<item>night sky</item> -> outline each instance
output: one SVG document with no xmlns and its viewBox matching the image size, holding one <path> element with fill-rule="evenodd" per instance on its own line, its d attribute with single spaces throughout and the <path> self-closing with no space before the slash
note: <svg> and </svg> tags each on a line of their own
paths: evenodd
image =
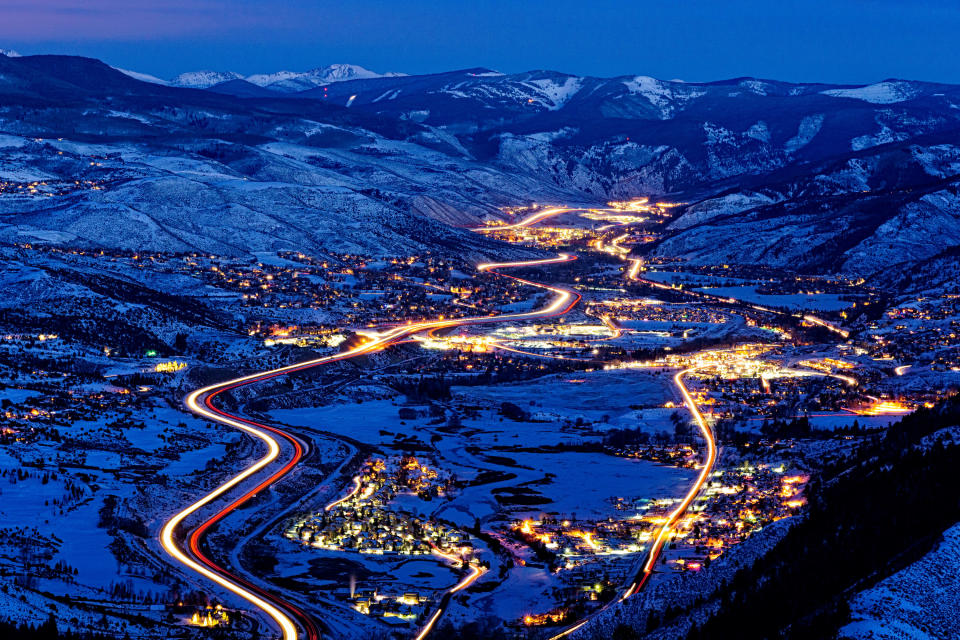
<svg viewBox="0 0 960 640">
<path fill-rule="evenodd" d="M 25 54 L 60 53 L 94 56 L 111 64 L 164 77 L 199 69 L 232 70 L 247 74 L 285 69 L 302 70 L 337 62 L 350 62 L 378 71 L 421 73 L 482 66 L 506 72 L 550 68 L 580 75 L 610 76 L 632 74 L 696 81 L 751 76 L 792 81 L 867 83 L 891 77 L 959 83 L 960 2 L 953 0 L 804 0 L 659 0 L 655 1 L 479 0 L 461 2 L 430 0 L 271 1 L 227 0 L 0 0 L 0 46 Z"/>
</svg>

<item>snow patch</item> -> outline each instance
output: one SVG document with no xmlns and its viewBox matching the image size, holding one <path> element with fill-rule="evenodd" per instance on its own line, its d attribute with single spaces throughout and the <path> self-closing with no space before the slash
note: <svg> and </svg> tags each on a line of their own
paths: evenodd
<svg viewBox="0 0 960 640">
<path fill-rule="evenodd" d="M 772 203 L 774 199 L 767 195 L 743 191 L 702 201 L 687 208 L 682 215 L 674 220 L 668 227 L 672 230 L 680 230 L 688 228 L 694 225 L 706 222 L 715 218 L 743 211 Z"/>
<path fill-rule="evenodd" d="M 824 90 L 822 94 L 834 97 L 857 99 L 876 104 L 889 104 L 906 101 L 916 97 L 918 91 L 907 82 L 887 81 L 855 88 Z"/>
<path fill-rule="evenodd" d="M 768 95 L 768 91 L 770 88 L 770 84 L 757 80 L 744 80 L 739 83 L 740 86 L 758 95 L 764 96 Z"/>
<path fill-rule="evenodd" d="M 674 87 L 672 83 L 664 82 L 648 76 L 636 76 L 631 80 L 623 82 L 631 94 L 638 94 L 645 98 L 655 107 L 659 110 L 661 119 L 668 119 L 674 114 L 676 110 L 690 100 L 705 94 L 704 91 L 690 87 L 686 85 Z"/>
<path fill-rule="evenodd" d="M 766 122 L 760 121 L 753 125 L 746 131 L 746 135 L 751 138 L 767 143 L 770 141 L 770 132 Z"/>
<path fill-rule="evenodd" d="M 915 158 L 929 175 L 943 178 L 960 173 L 960 147 L 946 144 L 926 147 L 914 146 L 911 150 Z M 3 146 L 1 137 L 0 146 Z"/>
<path fill-rule="evenodd" d="M 851 140 L 851 149 L 857 151 L 901 140 L 906 138 L 906 134 L 897 134 L 884 123 L 880 123 L 881 130 L 877 133 L 860 136 Z"/>
<path fill-rule="evenodd" d="M 552 79 L 531 80 L 528 84 L 535 86 L 552 104 L 549 108 L 551 110 L 556 110 L 560 108 L 573 96 L 579 91 L 582 86 L 582 79 L 575 77 L 567 77 L 562 84 Z"/>
<path fill-rule="evenodd" d="M 0 148 L 16 148 L 23 147 L 27 141 L 25 138 L 18 136 L 4 134 L 0 134 Z"/>
<path fill-rule="evenodd" d="M 784 146 L 785 150 L 788 154 L 794 153 L 801 148 L 807 145 L 819 132 L 822 126 L 824 119 L 824 114 L 820 113 L 804 117 L 800 122 L 796 136 L 787 140 Z"/>
<path fill-rule="evenodd" d="M 139 81 L 144 82 L 166 86 L 170 84 L 169 82 L 151 75 L 115 67 L 114 69 L 130 77 Z"/>
<path fill-rule="evenodd" d="M 150 120 L 144 116 L 128 112 L 119 111 L 111 110 L 106 114 L 110 117 L 127 119 L 134 120 L 147 124 L 150 124 Z"/>
<path fill-rule="evenodd" d="M 709 122 L 704 122 L 702 127 L 706 136 L 706 140 L 705 144 L 710 145 L 718 145 L 723 144 L 732 145 L 736 143 L 736 138 L 735 133 L 719 125 Z"/>
</svg>

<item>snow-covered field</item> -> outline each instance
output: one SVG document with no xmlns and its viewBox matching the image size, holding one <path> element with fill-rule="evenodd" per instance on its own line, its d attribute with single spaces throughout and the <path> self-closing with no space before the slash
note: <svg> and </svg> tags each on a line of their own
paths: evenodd
<svg viewBox="0 0 960 640">
<path fill-rule="evenodd" d="M 823 311 L 830 311 L 841 310 L 852 306 L 853 302 L 840 299 L 839 294 L 794 294 L 784 295 L 764 294 L 757 292 L 753 286 L 731 286 L 727 287 L 705 287 L 698 290 L 714 295 L 723 296 L 772 307 L 799 310 L 805 309 Z"/>
</svg>

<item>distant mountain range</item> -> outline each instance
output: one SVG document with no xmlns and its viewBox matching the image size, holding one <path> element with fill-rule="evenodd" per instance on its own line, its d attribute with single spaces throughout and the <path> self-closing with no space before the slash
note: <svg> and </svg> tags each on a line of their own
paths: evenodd
<svg viewBox="0 0 960 640">
<path fill-rule="evenodd" d="M 193 245 L 239 252 L 291 245 L 304 232 L 316 245 L 375 251 L 431 244 L 430 233 L 478 246 L 476 238 L 450 227 L 469 227 L 485 217 L 498 216 L 500 206 L 532 202 L 601 203 L 614 198 L 651 196 L 685 203 L 662 240 L 647 247 L 653 252 L 709 263 L 753 262 L 813 271 L 843 271 L 901 282 L 912 279 L 917 266 L 951 274 L 960 247 L 960 86 L 892 79 L 866 85 L 795 84 L 749 77 L 695 84 L 636 76 L 596 79 L 543 70 L 506 75 L 483 67 L 425 75 L 379 75 L 344 64 L 299 74 L 280 73 L 246 77 L 216 73 L 183 74 L 176 85 L 116 70 L 96 60 L 62 56 L 0 57 L 0 139 L 22 151 L 3 153 L 0 176 L 53 175 L 68 179 L 95 171 L 53 156 L 69 142 L 76 161 L 89 152 L 120 157 L 94 169 L 116 179 L 109 190 L 73 195 L 69 205 L 60 200 L 3 206 L 0 239 L 65 232 L 88 243 L 150 243 L 179 250 Z M 387 228 L 374 222 L 388 213 L 397 223 Z M 147 234 L 142 218 L 148 215 L 158 228 Z M 105 212 L 114 218 L 106 234 L 101 227 Z M 177 183 L 174 193 L 157 191 L 164 183 Z M 53 152 L 28 141 L 41 137 Z M 229 201 L 234 220 L 222 215 Z"/>
<path fill-rule="evenodd" d="M 281 71 L 270 73 L 245 76 L 239 73 L 203 70 L 183 73 L 167 81 L 150 75 L 123 69 L 118 70 L 138 80 L 167 86 L 203 89 L 234 81 L 240 81 L 281 93 L 293 93 L 348 80 L 367 79 L 402 76 L 406 74 L 391 72 L 380 74 L 366 69 L 358 65 L 344 64 L 335 64 L 303 72 Z"/>
</svg>

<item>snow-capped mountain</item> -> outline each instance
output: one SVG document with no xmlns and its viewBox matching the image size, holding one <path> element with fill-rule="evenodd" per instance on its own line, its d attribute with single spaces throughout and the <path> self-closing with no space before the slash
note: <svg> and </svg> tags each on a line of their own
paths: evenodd
<svg viewBox="0 0 960 640">
<path fill-rule="evenodd" d="M 223 72 L 205 70 L 182 73 L 169 81 L 169 85 L 188 88 L 206 88 L 221 83 L 243 78 L 241 74 L 233 72 Z"/>
<path fill-rule="evenodd" d="M 506 74 L 474 69 L 433 75 L 351 81 L 296 95 L 342 104 L 353 94 L 352 110 L 413 121 L 454 133 L 468 151 L 502 170 L 529 175 L 603 199 L 650 195 L 690 203 L 668 230 L 669 236 L 649 249 L 666 256 L 681 256 L 702 263 L 753 263 L 839 271 L 903 282 L 917 263 L 944 264 L 939 252 L 960 245 L 960 161 L 960 147 L 954 134 L 960 125 L 960 86 L 892 79 L 860 86 L 791 83 L 745 78 L 706 83 L 664 81 L 644 76 L 587 78 L 546 71 Z"/>
<path fill-rule="evenodd" d="M 428 119 L 453 125 L 465 119 L 478 119 L 524 116 L 545 111 L 557 111 L 583 92 L 590 93 L 593 88 L 593 80 L 550 71 L 534 71 L 509 75 L 483 68 L 473 68 L 436 74 L 405 76 L 390 76 L 373 79 L 357 79 L 341 82 L 335 85 L 301 92 L 297 97 L 312 98 L 337 98 L 357 95 L 357 106 L 367 105 L 368 109 L 397 116 Z"/>
<path fill-rule="evenodd" d="M 357 65 L 343 64 L 334 64 L 303 72 L 283 71 L 245 76 L 236 72 L 198 71 L 182 73 L 168 82 L 172 86 L 203 89 L 234 80 L 244 80 L 252 84 L 278 92 L 293 93 L 328 84 L 350 80 L 403 76 L 399 73 L 379 74 Z"/>
<path fill-rule="evenodd" d="M 288 248 L 384 255 L 449 247 L 479 256 L 493 256 L 493 242 L 453 226 L 475 226 L 481 217 L 499 215 L 498 207 L 534 198 L 546 201 L 574 201 L 578 196 L 533 177 L 515 177 L 473 159 L 452 135 L 421 125 L 391 121 L 315 101 L 278 97 L 253 103 L 228 95 L 141 82 L 93 59 L 60 56 L 36 56 L 16 59 L 0 58 L 0 96 L 5 108 L 0 115 L 0 180 L 35 181 L 71 185 L 63 198 L 5 198 L 0 244 L 26 237 L 76 245 L 183 251 L 199 249 L 226 256 Z M 75 188 L 93 182 L 99 188 Z"/>
<path fill-rule="evenodd" d="M 283 73 L 237 79 L 236 74 L 193 74 L 190 86 L 230 78 L 203 92 L 140 82 L 91 59 L 32 55 L 24 58 L 0 57 L 0 94 L 7 110 L 0 119 L 0 131 L 30 138 L 68 137 L 72 131 L 90 141 L 105 136 L 106 148 L 115 149 L 122 140 L 177 158 L 177 163 L 211 162 L 252 181 L 268 180 L 347 185 L 356 193 L 372 189 L 390 206 L 465 227 L 498 213 L 495 206 L 530 201 L 593 203 L 647 195 L 687 203 L 651 251 L 708 263 L 781 263 L 812 270 L 838 270 L 907 283 L 913 265 L 951 265 L 956 259 L 942 252 L 960 247 L 960 169 L 960 86 L 893 79 L 861 86 L 791 83 L 745 78 L 706 83 L 669 82 L 645 76 L 595 78 L 545 71 L 506 74 L 480 68 L 425 75 L 364 77 L 355 67 L 339 66 L 299 74 Z M 46 111 L 27 108 L 45 101 L 64 112 L 54 129 Z M 316 82 L 329 83 L 296 93 L 293 88 Z M 251 246 L 253 235 L 246 233 L 235 246 Z M 291 208 L 275 206 L 285 216 L 300 216 Z M 174 147 L 164 146 L 167 138 L 181 141 Z"/>
<path fill-rule="evenodd" d="M 298 92 L 324 85 L 351 80 L 396 77 L 404 75 L 394 72 L 380 74 L 366 69 L 357 65 L 345 64 L 334 64 L 304 72 L 296 72 L 282 71 L 270 74 L 259 74 L 248 76 L 245 80 L 259 86 L 282 92 Z"/>
<path fill-rule="evenodd" d="M 325 67 L 321 67 L 304 72 L 283 71 L 245 76 L 237 72 L 205 70 L 184 72 L 169 80 L 164 80 L 152 75 L 120 68 L 116 69 L 133 78 L 150 83 L 184 88 L 205 89 L 221 84 L 239 80 L 280 93 L 294 93 L 333 83 L 351 80 L 403 76 L 398 73 L 379 74 L 356 65 L 344 64 L 335 64 Z M 14 52 L 9 52 L 14 56 L 19 55 Z"/>
</svg>

